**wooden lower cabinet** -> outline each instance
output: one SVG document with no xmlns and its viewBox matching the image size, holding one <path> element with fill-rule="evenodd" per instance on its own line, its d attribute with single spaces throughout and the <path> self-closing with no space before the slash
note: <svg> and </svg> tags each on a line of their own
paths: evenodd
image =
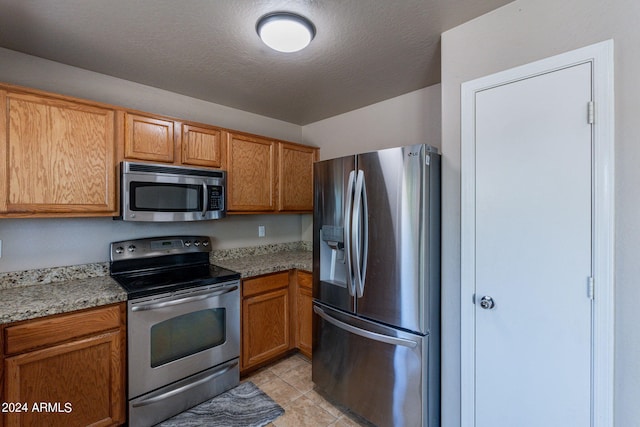
<svg viewBox="0 0 640 427">
<path fill-rule="evenodd" d="M 280 356 L 291 349 L 290 301 L 289 292 L 289 272 L 283 272 L 243 280 L 242 287 L 242 338 L 241 351 L 242 355 L 241 370 L 245 370 L 255 367 Z"/>
<path fill-rule="evenodd" d="M 312 282 L 310 273 L 296 270 L 282 272 L 244 279 L 242 283 L 242 306 L 241 373 L 248 372 L 280 358 L 296 348 L 307 357 L 311 358 L 312 342 Z"/>
<path fill-rule="evenodd" d="M 5 352 L 3 364 L 4 370 L 4 380 L 2 402 L 21 405 L 21 410 L 4 412 L 2 420 L 5 427 L 30 426 L 108 426 L 124 424 L 126 415 L 125 376 L 126 305 L 123 303 L 8 325 L 2 329 Z"/>
<path fill-rule="evenodd" d="M 300 352 L 309 358 L 312 358 L 312 340 L 313 336 L 312 329 L 312 321 L 313 313 L 312 305 L 313 301 L 312 284 L 312 274 L 305 272 L 297 271 L 296 304 L 296 346 Z"/>
</svg>

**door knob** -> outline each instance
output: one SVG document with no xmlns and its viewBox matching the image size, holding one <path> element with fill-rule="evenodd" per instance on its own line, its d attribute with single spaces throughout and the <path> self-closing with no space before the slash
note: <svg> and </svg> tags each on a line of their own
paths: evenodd
<svg viewBox="0 0 640 427">
<path fill-rule="evenodd" d="M 491 309 L 495 306 L 495 302 L 491 296 L 483 296 L 480 300 L 480 304 L 481 308 L 486 309 Z"/>
</svg>

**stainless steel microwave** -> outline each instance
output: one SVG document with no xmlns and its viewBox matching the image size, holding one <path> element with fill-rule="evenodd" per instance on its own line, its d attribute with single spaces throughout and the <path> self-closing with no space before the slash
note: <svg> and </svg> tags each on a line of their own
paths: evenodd
<svg viewBox="0 0 640 427">
<path fill-rule="evenodd" d="M 223 218 L 226 214 L 226 171 L 207 169 L 132 162 L 125 161 L 120 164 L 121 186 L 121 216 L 116 218 L 128 221 L 139 221 L 162 222 L 208 220 Z"/>
</svg>

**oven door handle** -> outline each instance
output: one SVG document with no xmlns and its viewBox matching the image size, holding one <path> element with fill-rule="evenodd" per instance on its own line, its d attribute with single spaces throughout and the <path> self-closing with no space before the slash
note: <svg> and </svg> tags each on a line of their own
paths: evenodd
<svg viewBox="0 0 640 427">
<path fill-rule="evenodd" d="M 226 373 L 238 364 L 238 360 L 234 360 L 223 365 L 213 373 L 193 382 L 162 393 L 158 395 L 152 395 L 146 399 L 138 402 L 132 403 L 132 407 L 140 407 L 156 403 L 166 399 L 184 392 L 190 389 L 198 386 Z"/>
<path fill-rule="evenodd" d="M 232 292 L 238 289 L 237 285 L 226 287 L 221 289 L 214 292 L 209 292 L 205 294 L 201 295 L 186 297 L 168 301 L 137 305 L 135 305 L 130 309 L 134 312 L 139 311 L 143 311 L 163 308 L 176 305 L 198 301 L 215 297 L 228 293 Z"/>
</svg>

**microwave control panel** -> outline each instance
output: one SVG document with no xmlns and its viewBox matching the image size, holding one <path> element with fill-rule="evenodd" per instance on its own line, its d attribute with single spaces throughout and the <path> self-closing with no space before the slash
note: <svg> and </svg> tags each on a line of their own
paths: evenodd
<svg viewBox="0 0 640 427">
<path fill-rule="evenodd" d="M 222 186 L 214 185 L 216 186 L 209 186 L 209 205 L 207 210 L 212 211 L 218 211 L 224 209 L 224 195 Z"/>
</svg>

